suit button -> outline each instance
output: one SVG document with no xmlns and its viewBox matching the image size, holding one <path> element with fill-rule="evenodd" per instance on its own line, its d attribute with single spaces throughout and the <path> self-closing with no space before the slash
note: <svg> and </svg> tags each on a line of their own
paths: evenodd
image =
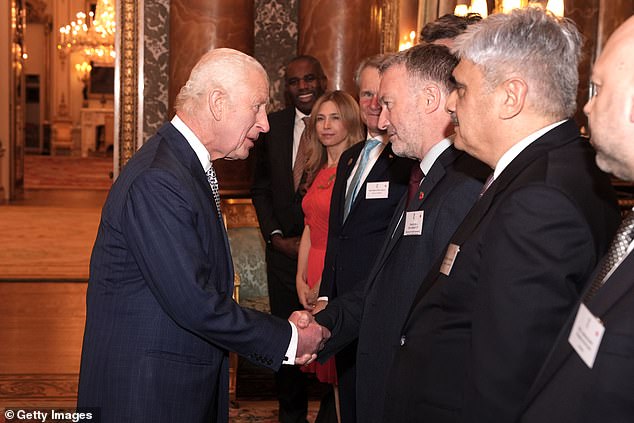
<svg viewBox="0 0 634 423">
<path fill-rule="evenodd" d="M 400 346 L 404 346 L 405 345 L 407 340 L 405 335 L 402 335 L 400 339 Z"/>
</svg>

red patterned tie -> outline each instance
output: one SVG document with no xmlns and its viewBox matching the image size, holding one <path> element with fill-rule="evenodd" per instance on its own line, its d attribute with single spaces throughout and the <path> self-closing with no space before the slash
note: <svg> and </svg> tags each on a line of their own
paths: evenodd
<svg viewBox="0 0 634 423">
<path fill-rule="evenodd" d="M 405 206 L 406 210 L 418 191 L 420 186 L 420 184 L 425 175 L 419 165 L 415 165 L 411 170 L 409 182 L 408 187 L 408 196 L 407 201 Z"/>
</svg>

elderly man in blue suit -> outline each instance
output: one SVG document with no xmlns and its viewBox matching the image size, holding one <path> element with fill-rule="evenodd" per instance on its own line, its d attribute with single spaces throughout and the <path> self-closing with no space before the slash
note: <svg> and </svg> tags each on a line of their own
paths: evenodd
<svg viewBox="0 0 634 423">
<path fill-rule="evenodd" d="M 176 116 L 142 147 L 129 162 L 113 186 L 102 212 L 102 217 L 91 259 L 87 298 L 87 315 L 80 374 L 78 407 L 99 407 L 102 422 L 226 422 L 228 418 L 228 352 L 235 351 L 258 364 L 276 370 L 284 363 L 303 363 L 312 358 L 327 332 L 315 324 L 301 330 L 285 320 L 242 308 L 233 301 L 233 268 L 226 232 L 222 221 L 217 181 L 211 161 L 219 159 L 245 159 L 260 133 L 270 130 L 265 111 L 269 90 L 268 78 L 262 66 L 253 58 L 232 49 L 216 49 L 205 54 L 196 65 L 176 100 Z"/>
</svg>

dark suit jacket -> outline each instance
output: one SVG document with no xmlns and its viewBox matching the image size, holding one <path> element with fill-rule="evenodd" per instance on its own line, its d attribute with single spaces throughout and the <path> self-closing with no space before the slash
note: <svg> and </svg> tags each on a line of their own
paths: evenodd
<svg viewBox="0 0 634 423">
<path fill-rule="evenodd" d="M 125 167 L 113 186 L 103 209 L 101 221 L 92 254 L 87 295 L 87 313 L 80 374 L 78 405 L 82 407 L 101 407 L 102 422 L 225 422 L 228 418 L 228 351 L 235 351 L 258 364 L 274 369 L 280 366 L 290 339 L 291 330 L 288 322 L 250 310 L 240 308 L 232 299 L 233 283 L 233 267 L 225 230 L 216 210 L 211 189 L 199 160 L 184 137 L 168 122 L 138 151 Z"/>
<path fill-rule="evenodd" d="M 322 355 L 327 357 L 358 337 L 357 372 L 357 415 L 360 422 L 378 422 L 382 416 L 385 394 L 384 387 L 394 350 L 398 344 L 401 328 L 414 295 L 420 283 L 434 261 L 439 256 L 451 236 L 478 197 L 484 175 L 491 169 L 483 170 L 484 165 L 451 146 L 440 155 L 421 184 L 419 193 L 407 210 L 424 210 L 423 234 L 404 236 L 404 218 L 405 195 L 397 208 L 387 232 L 386 240 L 371 272 L 365 287 L 335 299 L 327 308 L 316 316 L 318 322 L 331 329 L 333 337 L 326 345 Z"/>
<path fill-rule="evenodd" d="M 361 142 L 354 145 L 340 156 L 331 202 L 328 232 L 328 241 L 320 290 L 320 296 L 328 296 L 330 300 L 353 290 L 366 279 L 377 257 L 394 211 L 400 200 L 407 191 L 411 167 L 419 163 L 413 160 L 396 156 L 393 152 L 391 143 L 387 144 L 377 159 L 360 188 L 347 218 L 344 223 L 344 212 L 347 182 L 366 143 Z M 340 397 L 340 414 L 343 423 L 356 421 L 356 388 L 356 341 L 336 354 L 336 364 Z M 365 194 L 368 182 L 385 182 L 389 182 L 388 197 L 379 199 L 367 199 Z"/>
<path fill-rule="evenodd" d="M 526 407 L 519 421 L 526 423 L 556 422 L 561 423 L 624 423 L 634 421 L 634 276 L 634 255 L 630 254 L 617 268 L 605 284 L 587 304 L 591 312 L 603 322 L 605 330 L 592 370 L 588 367 L 567 342 L 578 307 L 571 313 L 568 323 L 561 332 L 556 344 L 529 393 Z"/>
<path fill-rule="evenodd" d="M 344 207 L 347 182 L 365 144 L 361 142 L 353 146 L 342 154 L 339 161 L 331 202 L 328 232 L 328 241 L 320 290 L 320 296 L 327 296 L 331 299 L 354 289 L 358 282 L 367 278 L 384 239 L 388 225 L 396 207 L 407 189 L 411 167 L 417 163 L 413 160 L 396 156 L 392 150 L 391 143 L 387 144 L 370 171 L 365 181 L 360 187 L 348 217 L 344 223 Z M 383 199 L 367 199 L 365 195 L 367 182 L 389 182 L 388 197 Z"/>
<path fill-rule="evenodd" d="M 418 421 L 422 414 L 434 422 L 510 422 L 516 418 L 522 401 L 597 261 L 604 253 L 619 221 L 618 209 L 609 178 L 595 166 L 594 153 L 587 140 L 581 138 L 574 122 L 567 121 L 545 134 L 520 153 L 499 176 L 466 217 L 450 241 L 461 248 L 448 276 L 439 272 L 441 260 L 437 262 L 419 289 L 402 331 L 401 347 L 396 352 L 387 386 L 388 396 L 384 421 Z"/>
<path fill-rule="evenodd" d="M 254 181 L 251 192 L 263 238 L 267 242 L 266 255 L 268 276 L 281 282 L 287 292 L 279 297 L 276 292 L 270 292 L 271 310 L 274 315 L 288 317 L 292 311 L 302 308 L 298 300 L 295 285 L 297 262 L 272 248 L 268 243 L 271 233 L 279 228 L 285 237 L 301 236 L 304 225 L 304 217 L 301 206 L 302 195 L 294 189 L 292 169 L 292 152 L 295 109 L 291 107 L 268 115 L 271 131 L 262 135 L 255 148 L 256 162 Z M 282 289 L 276 283 L 272 289 Z M 289 300 L 294 296 L 295 300 L 291 304 Z M 269 289 L 273 287 L 269 281 Z"/>
</svg>

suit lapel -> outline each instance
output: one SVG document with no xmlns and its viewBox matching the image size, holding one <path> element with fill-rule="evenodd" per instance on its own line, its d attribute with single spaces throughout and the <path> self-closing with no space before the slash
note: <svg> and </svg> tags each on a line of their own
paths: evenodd
<svg viewBox="0 0 634 423">
<path fill-rule="evenodd" d="M 403 232 L 402 228 L 404 220 L 403 212 L 407 195 L 407 193 L 405 193 L 399 202 L 392 217 L 391 221 L 386 232 L 387 236 L 385 241 L 378 255 L 378 266 L 375 266 L 376 269 L 380 269 L 396 244 L 401 237 Z"/>
<path fill-rule="evenodd" d="M 281 123 L 278 127 L 278 132 L 281 156 L 280 158 L 281 164 L 287 171 L 287 176 L 291 189 L 294 187 L 293 176 L 293 148 L 294 136 L 295 114 L 295 108 L 288 108 L 287 110 L 285 119 L 281 119 Z"/>
<path fill-rule="evenodd" d="M 354 211 L 365 199 L 366 188 L 368 181 L 376 181 L 376 177 L 386 172 L 386 171 L 392 164 L 395 158 L 395 156 L 391 148 L 391 143 L 388 143 L 379 156 L 365 179 L 359 189 L 354 202 L 351 207 L 350 214 L 354 213 Z M 350 176 L 353 168 L 361 155 L 363 148 L 361 147 L 347 174 L 346 178 Z M 365 146 L 365 143 L 361 144 Z M 345 190 L 344 192 L 344 198 L 345 196 Z"/>
<path fill-rule="evenodd" d="M 553 149 L 561 147 L 576 140 L 580 136 L 577 126 L 572 120 L 568 120 L 540 137 L 522 151 L 502 172 L 472 208 L 459 226 L 449 242 L 459 246 L 463 245 L 486 215 L 496 198 L 500 195 L 515 181 L 517 177 L 524 169 L 538 158 L 546 154 Z M 439 270 L 445 254 L 443 254 L 434 265 L 421 285 L 416 295 L 405 324 L 407 326 L 411 313 L 433 285 L 438 277 Z"/>
<path fill-rule="evenodd" d="M 350 148 L 350 149 L 343 153 L 344 154 L 341 171 L 337 174 L 335 185 L 336 191 L 333 192 L 333 203 L 335 198 L 337 200 L 337 217 L 340 228 L 345 225 L 344 218 L 345 201 L 347 188 L 347 182 L 362 151 L 364 143 L 359 142 Z M 337 181 L 341 181 L 338 185 Z"/>
<path fill-rule="evenodd" d="M 463 222 L 459 227 L 450 242 L 457 245 L 462 245 L 475 229 L 486 214 L 498 195 L 504 192 L 516 179 L 519 174 L 528 166 L 538 158 L 543 156 L 553 149 L 561 147 L 576 140 L 580 135 L 576 125 L 573 121 L 568 120 L 540 137 L 527 147 L 508 165 L 491 185 L 465 218 Z"/>
<path fill-rule="evenodd" d="M 218 216 L 218 212 L 213 197 L 213 192 L 201 165 L 200 161 L 187 141 L 184 137 L 171 123 L 167 123 L 157 131 L 161 133 L 170 146 L 175 155 L 182 165 L 186 167 L 193 178 L 203 191 L 212 211 L 209 217 L 213 225 L 217 225 L 219 231 L 222 235 L 226 254 L 225 255 L 227 267 L 233 274 L 233 266 L 228 238 L 224 224 Z M 229 282 L 233 285 L 233 279 Z M 231 286 L 228 293 L 232 288 Z"/>
<path fill-rule="evenodd" d="M 422 210 L 425 202 L 433 190 L 443 178 L 446 173 L 446 168 L 449 166 L 463 153 L 457 150 L 452 145 L 443 152 L 434 163 L 430 170 L 421 183 L 418 191 L 411 203 L 408 207 L 408 211 L 413 211 Z M 398 205 L 387 232 L 390 236 L 387 243 L 379 256 L 382 264 L 390 254 L 392 250 L 398 242 L 403 237 L 405 221 L 405 213 L 401 212 L 405 209 L 405 204 L 407 197 L 407 193 L 405 193 Z"/>
</svg>

